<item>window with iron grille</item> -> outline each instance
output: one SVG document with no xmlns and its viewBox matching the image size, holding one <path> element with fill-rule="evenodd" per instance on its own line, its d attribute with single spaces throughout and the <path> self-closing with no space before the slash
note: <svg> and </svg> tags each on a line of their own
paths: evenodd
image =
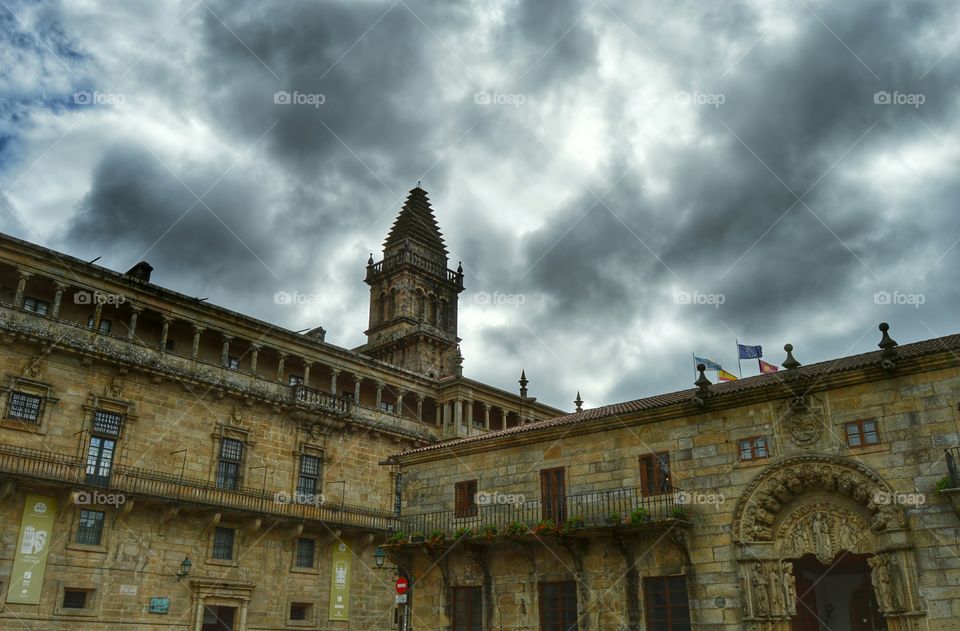
<svg viewBox="0 0 960 631">
<path fill-rule="evenodd" d="M 42 404 L 42 400 L 39 396 L 18 392 L 11 392 L 10 396 L 7 417 L 35 423 L 39 422 Z"/>
<path fill-rule="evenodd" d="M 217 527 L 214 533 L 214 537 L 212 553 L 212 558 L 220 560 L 233 560 L 234 556 L 235 532 L 234 528 L 221 527 Z"/>
<path fill-rule="evenodd" d="M 877 428 L 877 422 L 873 419 L 862 419 L 856 421 L 845 423 L 845 428 L 846 440 L 849 447 L 859 447 L 879 444 L 879 436 Z"/>
<path fill-rule="evenodd" d="M 483 631 L 482 621 L 483 617 L 482 606 L 482 587 L 454 587 L 452 595 L 452 601 L 453 622 L 452 631 Z"/>
<path fill-rule="evenodd" d="M 468 480 L 459 482 L 455 484 L 455 516 L 456 518 L 477 516 L 477 510 L 476 498 L 478 487 L 478 480 Z"/>
<path fill-rule="evenodd" d="M 670 477 L 669 453 L 665 452 L 659 453 L 645 454 L 640 456 L 641 491 L 644 497 L 666 494 L 672 492 Z"/>
<path fill-rule="evenodd" d="M 62 602 L 62 608 L 67 609 L 85 609 L 86 605 L 88 592 L 84 590 L 75 590 L 65 589 Z"/>
<path fill-rule="evenodd" d="M 654 577 L 644 577 L 644 599 L 646 607 L 647 628 L 651 631 L 691 631 L 691 626 L 686 581 L 686 577 L 682 575 L 676 576 Z"/>
<path fill-rule="evenodd" d="M 310 538 L 298 538 L 296 553 L 296 567 L 305 568 L 313 568 L 315 564 L 315 540 Z"/>
<path fill-rule="evenodd" d="M 100 545 L 101 543 L 105 515 L 104 512 L 83 509 L 80 513 L 76 538 L 76 543 L 86 545 Z"/>
<path fill-rule="evenodd" d="M 766 437 L 762 436 L 755 436 L 738 440 L 738 448 L 741 461 L 760 459 L 769 457 L 769 452 Z"/>
<path fill-rule="evenodd" d="M 302 454 L 300 457 L 300 467 L 297 486 L 297 493 L 307 495 L 316 495 L 321 487 L 322 473 L 322 462 L 320 458 L 312 455 Z"/>
<path fill-rule="evenodd" d="M 233 490 L 239 488 L 240 476 L 240 469 L 243 457 L 244 445 L 241 441 L 224 437 L 221 441 L 217 468 L 216 481 L 217 488 Z"/>
<path fill-rule="evenodd" d="M 123 416 L 119 414 L 102 410 L 95 410 L 92 428 L 93 433 L 103 435 L 115 437 L 120 436 L 123 420 Z"/>
<path fill-rule="evenodd" d="M 540 599 L 539 603 L 540 617 L 540 631 L 578 631 L 578 622 L 576 582 L 570 581 L 568 582 L 550 582 L 540 583 Z"/>
<path fill-rule="evenodd" d="M 42 315 L 47 315 L 49 308 L 49 303 L 32 297 L 24 297 L 23 309 Z"/>
</svg>

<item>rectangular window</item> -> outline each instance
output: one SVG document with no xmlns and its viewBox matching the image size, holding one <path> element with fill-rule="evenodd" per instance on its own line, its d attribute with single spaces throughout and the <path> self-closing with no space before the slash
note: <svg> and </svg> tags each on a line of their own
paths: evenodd
<svg viewBox="0 0 960 631">
<path fill-rule="evenodd" d="M 119 437 L 121 431 L 123 416 L 118 414 L 101 410 L 97 410 L 94 414 L 92 429 L 93 433 L 113 437 Z"/>
<path fill-rule="evenodd" d="M 482 587 L 454 587 L 452 591 L 452 604 L 453 622 L 452 631 L 482 631 L 483 614 L 482 609 Z"/>
<path fill-rule="evenodd" d="M 110 320 L 101 318 L 99 327 L 98 331 L 102 333 L 110 333 L 112 324 Z M 87 328 L 92 329 L 94 328 L 94 316 L 90 315 L 88 318 Z"/>
<path fill-rule="evenodd" d="M 857 447 L 880 444 L 877 426 L 875 419 L 862 419 L 844 424 L 847 444 L 850 447 Z"/>
<path fill-rule="evenodd" d="M 216 527 L 214 535 L 214 539 L 212 553 L 213 559 L 224 560 L 234 560 L 235 529 L 223 527 Z"/>
<path fill-rule="evenodd" d="M 578 623 L 576 581 L 563 582 L 540 583 L 540 598 L 539 602 L 540 618 L 540 631 L 578 631 Z"/>
<path fill-rule="evenodd" d="M 234 370 L 238 370 L 240 366 L 240 361 L 238 357 L 230 356 L 228 358 L 228 368 Z"/>
<path fill-rule="evenodd" d="M 101 545 L 105 513 L 100 511 L 81 510 L 78 525 L 76 540 L 76 544 L 91 545 Z"/>
<path fill-rule="evenodd" d="M 49 303 L 45 301 L 40 300 L 30 297 L 24 297 L 23 309 L 42 315 L 47 315 L 49 308 Z"/>
<path fill-rule="evenodd" d="M 477 511 L 476 497 L 478 486 L 478 480 L 470 480 L 468 481 L 462 481 L 455 484 L 455 517 L 460 518 L 477 516 Z"/>
<path fill-rule="evenodd" d="M 664 452 L 641 455 L 639 459 L 640 464 L 641 492 L 646 497 L 672 493 L 670 475 L 669 452 Z"/>
<path fill-rule="evenodd" d="M 84 590 L 78 590 L 66 589 L 63 596 L 62 607 L 64 609 L 86 609 L 87 597 L 88 592 Z"/>
<path fill-rule="evenodd" d="M 296 552 L 296 567 L 305 568 L 313 568 L 315 564 L 315 540 L 310 538 L 298 538 Z"/>
<path fill-rule="evenodd" d="M 289 620 L 294 621 L 305 621 L 311 618 L 312 605 L 307 603 L 291 603 L 290 605 Z"/>
<path fill-rule="evenodd" d="M 540 471 L 541 485 L 542 519 L 553 520 L 559 527 L 565 520 L 566 510 L 565 469 L 561 467 L 542 470 Z"/>
<path fill-rule="evenodd" d="M 244 445 L 241 441 L 224 437 L 221 441 L 216 477 L 216 486 L 221 489 L 234 490 L 239 487 L 240 477 L 240 470 L 242 462 Z"/>
<path fill-rule="evenodd" d="M 114 459 L 116 443 L 114 439 L 93 435 L 90 439 L 87 457 L 87 464 L 85 472 L 85 479 L 88 484 L 100 486 L 108 486 L 112 470 L 112 464 Z"/>
<path fill-rule="evenodd" d="M 740 460 L 743 461 L 767 458 L 769 454 L 766 437 L 760 436 L 756 436 L 738 440 L 738 445 Z"/>
<path fill-rule="evenodd" d="M 312 455 L 302 454 L 300 457 L 300 467 L 297 486 L 297 493 L 305 495 L 316 495 L 321 488 L 322 474 L 322 462 L 320 458 Z"/>
<path fill-rule="evenodd" d="M 385 401 L 381 401 L 380 406 L 381 411 L 391 413 L 395 412 L 395 404 L 390 402 Z"/>
<path fill-rule="evenodd" d="M 644 598 L 646 609 L 647 628 L 651 631 L 690 631 L 692 627 L 690 621 L 689 607 L 685 576 L 644 577 Z"/>
<path fill-rule="evenodd" d="M 303 383 L 303 379 L 300 375 L 294 374 L 290 374 L 288 377 L 288 385 L 293 386 L 301 385 Z"/>
<path fill-rule="evenodd" d="M 42 401 L 41 397 L 34 395 L 18 392 L 11 392 L 9 402 L 8 412 L 7 417 L 35 423 L 39 423 Z"/>
</svg>

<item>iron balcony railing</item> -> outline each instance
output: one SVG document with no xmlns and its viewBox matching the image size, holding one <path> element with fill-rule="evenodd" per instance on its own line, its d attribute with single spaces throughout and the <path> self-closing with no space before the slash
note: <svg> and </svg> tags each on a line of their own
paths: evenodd
<svg viewBox="0 0 960 631">
<path fill-rule="evenodd" d="M 519 501 L 514 496 L 502 494 L 484 494 L 478 497 L 481 501 L 469 510 L 460 511 L 452 510 L 402 516 L 399 524 L 406 535 L 421 534 L 429 538 L 433 532 L 442 532 L 448 539 L 462 529 L 471 529 L 474 535 L 480 536 L 493 529 L 498 535 L 511 534 L 511 528 L 522 523 L 528 530 L 550 519 L 558 529 L 617 527 L 685 518 L 686 512 L 682 494 L 678 488 L 664 489 L 662 494 L 645 496 L 640 488 L 619 488 L 611 490 Z"/>
<path fill-rule="evenodd" d="M 399 253 L 367 266 L 367 280 L 371 280 L 378 275 L 396 268 L 403 264 L 408 263 L 426 271 L 434 276 L 455 284 L 458 288 L 462 288 L 463 275 L 457 271 L 449 269 L 415 253 L 408 250 L 404 250 Z"/>
<path fill-rule="evenodd" d="M 946 454 L 946 458 L 950 488 L 960 488 L 960 447 L 952 447 L 945 450 Z"/>
<path fill-rule="evenodd" d="M 231 489 L 222 488 L 203 480 L 139 467 L 114 466 L 107 477 L 87 476 L 87 467 L 84 461 L 67 456 L 28 448 L 0 445 L 0 474 L 68 484 L 77 488 L 169 500 L 222 509 L 278 516 L 297 520 L 326 522 L 335 525 L 385 531 L 397 530 L 397 521 L 393 512 L 334 501 L 324 502 L 320 496 L 307 496 L 239 486 Z"/>
<path fill-rule="evenodd" d="M 349 411 L 350 401 L 345 397 L 320 390 L 305 385 L 299 384 L 293 386 L 293 397 L 295 402 L 307 405 L 314 407 L 318 407 L 330 412 L 340 415 L 346 415 Z"/>
</svg>

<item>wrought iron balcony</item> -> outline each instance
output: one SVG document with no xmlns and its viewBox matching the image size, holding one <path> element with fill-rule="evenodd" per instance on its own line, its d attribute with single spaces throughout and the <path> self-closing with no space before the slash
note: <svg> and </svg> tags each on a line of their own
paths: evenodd
<svg viewBox="0 0 960 631">
<path fill-rule="evenodd" d="M 381 531 L 396 530 L 397 522 L 393 512 L 338 502 L 314 502 L 312 498 L 291 497 L 289 493 L 242 487 L 230 489 L 220 488 L 207 481 L 144 468 L 115 466 L 107 477 L 87 476 L 85 462 L 69 456 L 20 447 L 0 445 L 0 476 L 4 476 L 64 484 L 78 489 L 103 490 L 128 495 L 132 498 L 145 497 L 213 508 L 288 518 L 293 520 L 323 522 L 333 525 Z"/>
<path fill-rule="evenodd" d="M 610 490 L 511 502 L 511 496 L 506 494 L 483 495 L 489 502 L 480 501 L 472 510 L 459 512 L 452 510 L 401 516 L 399 525 L 403 534 L 410 535 L 419 534 L 429 538 L 432 533 L 442 533 L 448 540 L 468 528 L 474 536 L 520 535 L 552 523 L 553 531 L 569 534 L 579 530 L 640 527 L 685 522 L 688 516 L 680 489 L 672 488 L 659 495 L 644 496 L 640 488 L 619 488 Z"/>
<path fill-rule="evenodd" d="M 960 489 L 960 447 L 954 447 L 945 449 L 946 462 L 947 464 L 949 488 L 954 489 Z"/>
</svg>

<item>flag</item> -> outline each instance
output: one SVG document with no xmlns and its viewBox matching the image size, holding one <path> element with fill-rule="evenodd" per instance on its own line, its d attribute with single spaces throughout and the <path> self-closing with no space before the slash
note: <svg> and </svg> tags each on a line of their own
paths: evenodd
<svg viewBox="0 0 960 631">
<path fill-rule="evenodd" d="M 703 364 L 706 370 L 713 371 L 718 371 L 723 369 L 720 364 L 709 359 L 695 356 L 694 359 L 696 364 Z"/>
<path fill-rule="evenodd" d="M 759 359 L 762 355 L 762 347 L 759 345 L 754 346 L 737 343 L 739 355 L 739 359 Z"/>
<path fill-rule="evenodd" d="M 760 372 L 763 373 L 773 373 L 778 372 L 779 368 L 776 365 L 768 363 L 762 360 L 758 359 Z"/>
<path fill-rule="evenodd" d="M 719 381 L 723 382 L 734 381 L 738 379 L 735 375 L 724 370 L 720 369 L 718 372 L 718 377 Z"/>
</svg>

